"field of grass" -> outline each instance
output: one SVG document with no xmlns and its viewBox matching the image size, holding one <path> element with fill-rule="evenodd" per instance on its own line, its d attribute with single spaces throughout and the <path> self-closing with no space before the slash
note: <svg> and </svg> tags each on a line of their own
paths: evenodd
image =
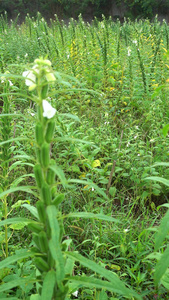
<svg viewBox="0 0 169 300">
<path fill-rule="evenodd" d="M 156 18 L 152 24 L 149 20 L 132 22 L 126 21 L 122 24 L 103 17 L 102 21 L 94 20 L 92 24 L 84 23 L 80 16 L 78 21 L 71 19 L 67 26 L 56 18 L 48 24 L 39 14 L 35 20 L 27 16 L 23 24 L 18 25 L 16 20 L 8 23 L 3 15 L 0 19 L 0 77 L 0 200 L 0 299 L 48 300 L 81 299 L 85 300 L 146 299 L 169 299 L 169 250 L 167 246 L 169 226 L 168 218 L 169 178 L 168 150 L 169 112 L 169 28 L 165 21 L 161 25 Z M 45 98 L 52 106 L 51 111 L 56 113 L 51 117 L 42 115 L 42 103 Z M 24 77 L 31 74 L 34 82 L 27 84 Z M 54 239 L 57 245 L 53 248 Z M 55 130 L 51 129 L 55 122 Z"/>
</svg>

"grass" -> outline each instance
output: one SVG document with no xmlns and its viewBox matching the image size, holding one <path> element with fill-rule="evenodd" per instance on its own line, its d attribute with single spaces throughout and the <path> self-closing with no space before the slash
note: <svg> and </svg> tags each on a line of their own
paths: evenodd
<svg viewBox="0 0 169 300">
<path fill-rule="evenodd" d="M 35 185 L 32 166 L 35 160 L 34 129 L 36 108 L 31 100 L 31 93 L 27 91 L 23 80 L 19 77 L 25 69 L 25 65 L 31 63 L 38 57 L 47 55 L 51 61 L 58 82 L 49 89 L 50 102 L 57 109 L 55 137 L 52 146 L 53 158 L 63 170 L 68 180 L 76 179 L 70 188 L 63 188 L 58 179 L 57 184 L 58 190 L 65 193 L 65 199 L 62 204 L 63 213 L 87 211 L 112 216 L 121 221 L 120 225 L 92 219 L 74 219 L 65 221 L 65 237 L 69 237 L 73 240 L 72 249 L 95 261 L 106 268 L 118 274 L 123 281 L 142 295 L 144 299 L 168 299 L 168 286 L 163 282 L 158 286 L 154 286 L 153 277 L 156 260 L 147 258 L 154 250 L 154 233 L 166 209 L 157 210 L 158 205 L 168 202 L 169 188 L 154 181 L 145 180 L 149 176 L 160 176 L 168 179 L 168 169 L 161 166 L 154 167 L 155 162 L 168 161 L 168 139 L 163 136 L 162 129 L 169 119 L 167 79 L 168 81 L 168 26 L 164 21 L 161 25 L 156 19 L 153 24 L 147 20 L 134 22 L 126 21 L 122 24 L 103 19 L 100 23 L 96 18 L 92 24 L 84 23 L 80 16 L 78 21 L 71 20 L 67 26 L 56 18 L 48 24 L 39 15 L 36 20 L 28 16 L 23 24 L 19 25 L 13 20 L 9 25 L 1 15 L 0 24 L 0 61 L 1 73 L 10 72 L 13 86 L 9 87 L 7 113 L 18 113 L 18 117 L 11 116 L 10 131 L 6 131 L 6 124 L 1 121 L 1 141 L 18 137 L 22 138 L 15 143 L 11 142 L 9 147 L 1 149 L 0 190 L 5 190 L 10 186 L 14 188 L 20 185 Z M 37 196 L 19 192 L 7 197 L 6 202 L 2 202 L 0 216 L 4 219 L 4 208 L 13 216 L 28 216 L 27 210 L 20 206 L 26 203 L 36 204 Z M 26 228 L 8 227 L 8 250 L 10 254 L 19 250 L 20 245 L 26 240 L 26 245 L 30 248 L 31 240 Z M 14 268 L 5 269 L 0 275 L 1 283 L 9 282 L 12 276 L 34 274 L 35 270 L 30 261 L 17 262 Z M 79 289 L 78 299 L 125 299 L 112 293 L 98 292 L 94 289 Z M 20 299 L 28 299 L 36 287 L 30 284 L 26 291 L 21 285 L 12 294 Z M 90 271 L 80 265 L 75 267 L 74 274 L 91 275 Z M 5 257 L 4 242 L 4 232 L 1 226 L 0 242 L 2 246 L 0 253 L 1 259 Z M 15 164 L 9 163 L 4 174 L 4 159 L 8 160 L 7 154 L 8 148 Z M 0 87 L 1 99 L 6 103 L 4 86 L 2 82 Z M 160 250 L 162 254 L 166 246 L 165 242 Z M 80 185 L 79 180 L 85 180 L 85 185 Z M 69 299 L 76 299 L 72 294 Z M 108 196 L 103 197 L 102 191 Z M 157 93 L 157 88 L 163 85 Z M 2 292 L 1 297 L 7 295 Z M 2 112 L 5 113 L 5 105 Z"/>
</svg>

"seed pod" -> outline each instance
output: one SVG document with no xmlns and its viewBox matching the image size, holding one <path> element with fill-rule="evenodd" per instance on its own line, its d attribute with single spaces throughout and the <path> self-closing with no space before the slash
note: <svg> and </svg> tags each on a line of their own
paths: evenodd
<svg viewBox="0 0 169 300">
<path fill-rule="evenodd" d="M 34 167 L 34 171 L 36 182 L 38 187 L 41 188 L 42 185 L 44 181 L 42 171 L 40 164 L 36 164 Z"/>
<path fill-rule="evenodd" d="M 49 185 L 45 182 L 44 183 L 42 187 L 42 191 L 41 189 L 42 193 L 42 197 L 44 202 L 46 206 L 51 204 L 51 193 Z"/>
<path fill-rule="evenodd" d="M 54 268 L 55 264 L 55 261 L 52 256 L 50 252 L 48 254 L 48 263 L 50 267 L 50 269 Z"/>
<path fill-rule="evenodd" d="M 40 221 L 45 224 L 46 220 L 46 214 L 44 202 L 43 202 L 40 200 L 36 202 L 36 205 Z"/>
<path fill-rule="evenodd" d="M 50 144 L 49 144 L 45 142 L 45 144 L 44 142 L 41 148 L 41 160 L 43 167 L 47 168 L 49 164 L 50 160 Z"/>
<path fill-rule="evenodd" d="M 55 180 L 55 173 L 52 169 L 48 168 L 47 173 L 47 175 L 46 179 L 48 184 L 50 185 L 54 184 Z"/>
<path fill-rule="evenodd" d="M 33 241 L 37 247 L 38 248 L 40 249 L 40 246 L 38 234 L 34 233 L 32 234 L 33 238 L 32 236 Z M 38 252 L 39 252 L 39 251 L 38 250 Z"/>
<path fill-rule="evenodd" d="M 42 99 L 45 99 L 47 95 L 48 89 L 48 84 L 46 84 L 42 87 L 41 94 Z"/>
<path fill-rule="evenodd" d="M 57 206 L 63 201 L 65 196 L 63 195 L 65 194 L 59 194 L 59 196 L 58 194 L 52 202 L 53 205 Z"/>
<path fill-rule="evenodd" d="M 52 120 L 48 122 L 46 132 L 45 138 L 46 142 L 50 143 L 53 137 L 55 126 L 55 122 L 56 121 Z"/>
<path fill-rule="evenodd" d="M 34 222 L 32 222 L 28 224 L 28 228 L 33 232 L 38 233 L 43 230 L 42 225 L 41 227 L 40 223 Z"/>
<path fill-rule="evenodd" d="M 49 269 L 49 265 L 46 263 L 48 262 L 46 262 L 40 257 L 36 257 L 34 261 L 35 262 L 35 266 L 41 271 L 43 272 L 47 272 Z"/>
<path fill-rule="evenodd" d="M 56 196 L 57 194 L 58 196 L 57 191 L 57 187 L 55 186 L 54 185 L 51 189 L 52 198 L 55 198 Z"/>
<path fill-rule="evenodd" d="M 37 123 L 35 129 L 35 133 L 36 141 L 39 146 L 41 146 L 44 140 L 43 133 L 43 127 L 41 123 Z"/>
<path fill-rule="evenodd" d="M 37 146 L 36 150 L 36 154 L 38 162 L 41 164 L 41 151 Z"/>
<path fill-rule="evenodd" d="M 48 251 L 48 242 L 46 234 L 44 231 L 41 231 L 39 234 L 39 238 L 40 250 L 45 253 L 49 252 Z"/>
</svg>

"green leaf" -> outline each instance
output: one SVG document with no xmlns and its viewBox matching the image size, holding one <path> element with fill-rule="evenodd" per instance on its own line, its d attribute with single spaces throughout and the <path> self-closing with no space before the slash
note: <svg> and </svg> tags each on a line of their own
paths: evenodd
<svg viewBox="0 0 169 300">
<path fill-rule="evenodd" d="M 43 282 L 42 291 L 41 300 L 51 300 L 53 295 L 53 292 L 56 281 L 55 271 L 54 270 L 50 270 L 46 275 Z"/>
<path fill-rule="evenodd" d="M 169 162 L 158 162 L 153 165 L 151 166 L 153 167 L 160 166 L 164 166 L 169 167 Z"/>
<path fill-rule="evenodd" d="M 60 229 L 59 224 L 57 218 L 57 210 L 55 206 L 54 205 L 50 205 L 46 209 L 50 226 L 51 230 L 51 240 L 49 241 L 49 245 L 50 251 L 54 260 L 55 260 L 57 270 L 56 275 L 56 277 L 58 285 L 61 285 L 61 283 L 63 280 L 65 275 L 64 270 L 64 259 L 61 251 L 60 244 Z"/>
<path fill-rule="evenodd" d="M 155 251 L 157 251 L 159 249 L 167 235 L 168 235 L 169 229 L 169 209 L 163 218 L 162 217 L 161 223 L 159 227 L 158 231 L 155 237 Z"/>
<path fill-rule="evenodd" d="M 80 120 L 78 116 L 68 113 L 59 113 L 59 116 L 61 116 L 65 117 L 70 118 L 78 122 L 80 122 Z"/>
<path fill-rule="evenodd" d="M 167 136 L 169 129 L 169 124 L 167 124 L 163 127 L 162 132 L 165 138 Z"/>
<path fill-rule="evenodd" d="M 77 253 L 73 252 L 66 252 L 66 255 L 69 257 L 73 258 L 77 261 L 79 261 L 82 265 L 99 274 L 103 277 L 110 281 L 111 282 L 106 282 L 101 280 L 96 279 L 96 281 L 98 280 L 98 282 L 99 286 L 96 285 L 95 287 L 101 288 L 105 288 L 104 283 L 108 285 L 107 286 L 106 289 L 110 291 L 117 292 L 117 293 L 122 294 L 126 296 L 134 296 L 139 299 L 141 299 L 141 297 L 139 296 L 133 291 L 125 287 L 125 284 L 120 280 L 116 274 L 108 270 L 107 270 L 93 261 L 90 260 Z M 77 278 L 81 278 L 83 282 L 84 277 L 81 277 L 77 276 Z M 86 279 L 90 280 L 89 281 L 93 279 L 91 277 Z M 103 286 L 102 284 L 103 282 Z"/>
<path fill-rule="evenodd" d="M 69 182 L 67 183 L 76 183 L 80 184 L 87 185 L 90 187 L 95 189 L 97 193 L 101 195 L 107 200 L 109 200 L 109 199 L 102 189 L 97 186 L 97 185 L 92 182 L 83 180 L 75 179 L 71 179 L 67 181 Z"/>
<path fill-rule="evenodd" d="M 161 283 L 168 291 L 169 289 L 169 274 L 168 270 L 167 270 L 163 277 L 161 279 Z"/>
<path fill-rule="evenodd" d="M 122 222 L 118 220 L 110 216 L 109 216 L 102 214 L 97 214 L 86 212 L 76 212 L 78 213 L 74 212 L 76 213 L 70 213 L 64 217 L 69 218 L 82 218 L 97 219 L 105 221 L 113 222 L 117 223 L 121 223 Z"/>
<path fill-rule="evenodd" d="M 34 194 L 36 197 L 36 193 L 34 191 L 33 192 L 31 188 L 33 187 L 30 186 L 20 186 L 18 187 L 14 187 L 0 193 L 0 199 L 1 199 L 5 196 L 11 193 L 18 192 L 18 191 L 22 191 L 27 193 Z"/>
<path fill-rule="evenodd" d="M 166 179 L 161 177 L 151 176 L 153 177 L 147 177 L 143 179 L 145 180 L 149 180 L 156 181 L 160 182 L 169 187 L 169 180 Z"/>
<path fill-rule="evenodd" d="M 18 117 L 18 116 L 22 117 L 22 115 L 21 114 L 17 114 L 13 113 L 14 114 L 8 113 L 10 114 L 7 113 L 5 114 L 0 114 L 0 118 L 5 117 L 11 116 Z"/>
<path fill-rule="evenodd" d="M 11 229 L 16 230 L 20 230 L 24 228 L 27 224 L 26 222 L 20 222 L 9 226 Z"/>
<path fill-rule="evenodd" d="M 21 222 L 24 222 L 28 224 L 29 223 L 33 221 L 30 219 L 18 217 L 14 218 L 10 218 L 2 221 L 0 221 L 0 226 L 2 226 L 10 224 L 17 224 Z"/>
<path fill-rule="evenodd" d="M 30 300 L 41 300 L 41 296 L 39 294 L 35 294 L 30 296 Z"/>
<path fill-rule="evenodd" d="M 160 85 L 162 86 L 157 87 L 154 93 L 152 94 L 151 99 L 153 99 L 158 96 L 160 91 L 164 88 L 166 88 L 166 86 L 164 85 Z"/>
<path fill-rule="evenodd" d="M 58 137 L 53 140 L 56 142 L 60 142 L 61 140 L 61 142 L 65 141 L 76 142 L 79 144 L 80 143 L 89 145 L 94 147 L 95 148 L 99 148 L 95 145 L 93 144 L 95 143 L 87 141 L 75 138 L 72 138 L 68 136 L 64 136 L 62 137 Z"/>
<path fill-rule="evenodd" d="M 50 166 L 48 167 L 55 172 L 55 173 L 59 178 L 61 182 L 61 183 L 64 187 L 67 186 L 67 181 L 64 174 L 63 170 L 59 167 L 55 165 Z"/>
<path fill-rule="evenodd" d="M 8 275 L 10 271 L 10 269 L 8 268 L 4 268 L 0 270 L 0 281 L 2 281 L 2 279 Z"/>
<path fill-rule="evenodd" d="M 20 206 L 24 207 L 31 212 L 31 213 L 35 218 L 39 220 L 38 211 L 37 213 L 37 208 L 29 204 L 24 204 Z"/>
<path fill-rule="evenodd" d="M 102 291 L 97 293 L 97 295 L 96 300 L 108 300 L 108 297 L 106 293 L 104 293 L 106 292 L 102 290 Z"/>
<path fill-rule="evenodd" d="M 21 300 L 19 298 L 13 297 L 10 297 L 6 298 L 1 298 L 1 300 Z"/>
<path fill-rule="evenodd" d="M 109 192 L 109 194 L 113 197 L 115 197 L 116 191 L 116 187 L 110 187 Z"/>
<path fill-rule="evenodd" d="M 0 142 L 0 146 L 2 146 L 2 145 L 14 142 L 18 141 L 29 140 L 28 138 L 22 137 L 20 138 L 15 138 L 9 139 L 6 141 Z"/>
<path fill-rule="evenodd" d="M 28 283 L 28 279 L 26 278 L 22 279 L 24 278 L 19 278 L 21 279 L 18 279 L 11 281 L 7 283 L 2 283 L 4 284 L 0 285 L 0 292 L 8 291 L 8 290 L 12 289 L 17 286 L 19 286 L 23 284 L 27 284 Z"/>
<path fill-rule="evenodd" d="M 12 256 L 8 257 L 0 262 L 0 269 L 5 268 L 9 265 L 21 259 L 27 258 L 28 257 L 33 256 L 33 255 L 30 250 L 21 250 L 23 251 L 19 251 L 19 253 Z M 1 289 L 0 291 L 1 293 Z"/>
<path fill-rule="evenodd" d="M 15 162 L 9 167 L 9 171 L 11 171 L 17 167 L 17 166 L 21 167 L 19 166 L 29 166 L 33 168 L 34 164 L 21 161 L 17 161 Z"/>
<path fill-rule="evenodd" d="M 74 276 L 71 277 L 67 277 L 66 279 L 72 282 L 80 283 L 79 284 L 79 286 L 83 285 L 83 286 L 91 288 L 95 288 L 107 290 L 112 292 L 120 294 L 131 299 L 133 297 L 140 300 L 143 298 L 133 291 L 130 290 L 126 288 L 121 289 L 120 286 L 115 288 L 111 282 L 105 281 L 91 277 Z"/>
<path fill-rule="evenodd" d="M 162 277 L 166 271 L 169 265 L 169 245 L 168 245 L 165 251 L 161 257 L 161 258 L 158 262 L 155 268 L 154 279 L 155 280 L 155 284 L 157 285 Z"/>
</svg>

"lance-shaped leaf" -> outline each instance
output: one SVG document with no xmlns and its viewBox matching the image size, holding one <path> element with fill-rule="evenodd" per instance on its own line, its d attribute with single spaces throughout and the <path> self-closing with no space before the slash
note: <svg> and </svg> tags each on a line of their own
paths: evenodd
<svg viewBox="0 0 169 300">
<path fill-rule="evenodd" d="M 60 287 L 62 286 L 62 283 L 61 283 L 64 279 L 65 274 L 64 269 L 64 260 L 60 246 L 60 229 L 59 224 L 57 218 L 57 210 L 55 206 L 54 205 L 50 205 L 46 209 L 50 226 L 51 230 L 51 239 L 49 242 L 49 246 L 51 254 L 54 260 L 55 260 L 57 272 L 56 273 L 56 278 L 57 282 Z"/>
<path fill-rule="evenodd" d="M 69 280 L 74 281 L 74 280 L 78 280 L 80 285 L 83 281 L 84 279 L 84 284 L 87 283 L 87 286 L 91 287 L 90 283 L 91 283 L 93 279 L 93 286 L 97 287 L 98 288 L 102 288 L 130 297 L 135 297 L 138 299 L 142 299 L 137 293 L 130 289 L 126 288 L 125 284 L 122 282 L 116 274 L 108 270 L 107 270 L 93 261 L 90 260 L 77 253 L 73 252 L 66 252 L 66 255 L 73 258 L 84 266 L 95 272 L 108 280 L 109 280 L 109 282 L 103 281 L 99 279 L 91 278 L 84 278 L 79 276 L 75 277 L 69 277 Z"/>
<path fill-rule="evenodd" d="M 156 286 L 157 285 L 162 277 L 165 273 L 169 265 L 169 245 L 168 245 L 165 251 L 161 257 L 161 258 L 158 262 L 155 268 L 154 278 L 155 282 Z"/>
<path fill-rule="evenodd" d="M 56 275 L 54 270 L 50 270 L 46 275 L 44 279 L 42 289 L 41 300 L 51 300 L 53 295 L 53 292 L 56 280 Z"/>
</svg>

